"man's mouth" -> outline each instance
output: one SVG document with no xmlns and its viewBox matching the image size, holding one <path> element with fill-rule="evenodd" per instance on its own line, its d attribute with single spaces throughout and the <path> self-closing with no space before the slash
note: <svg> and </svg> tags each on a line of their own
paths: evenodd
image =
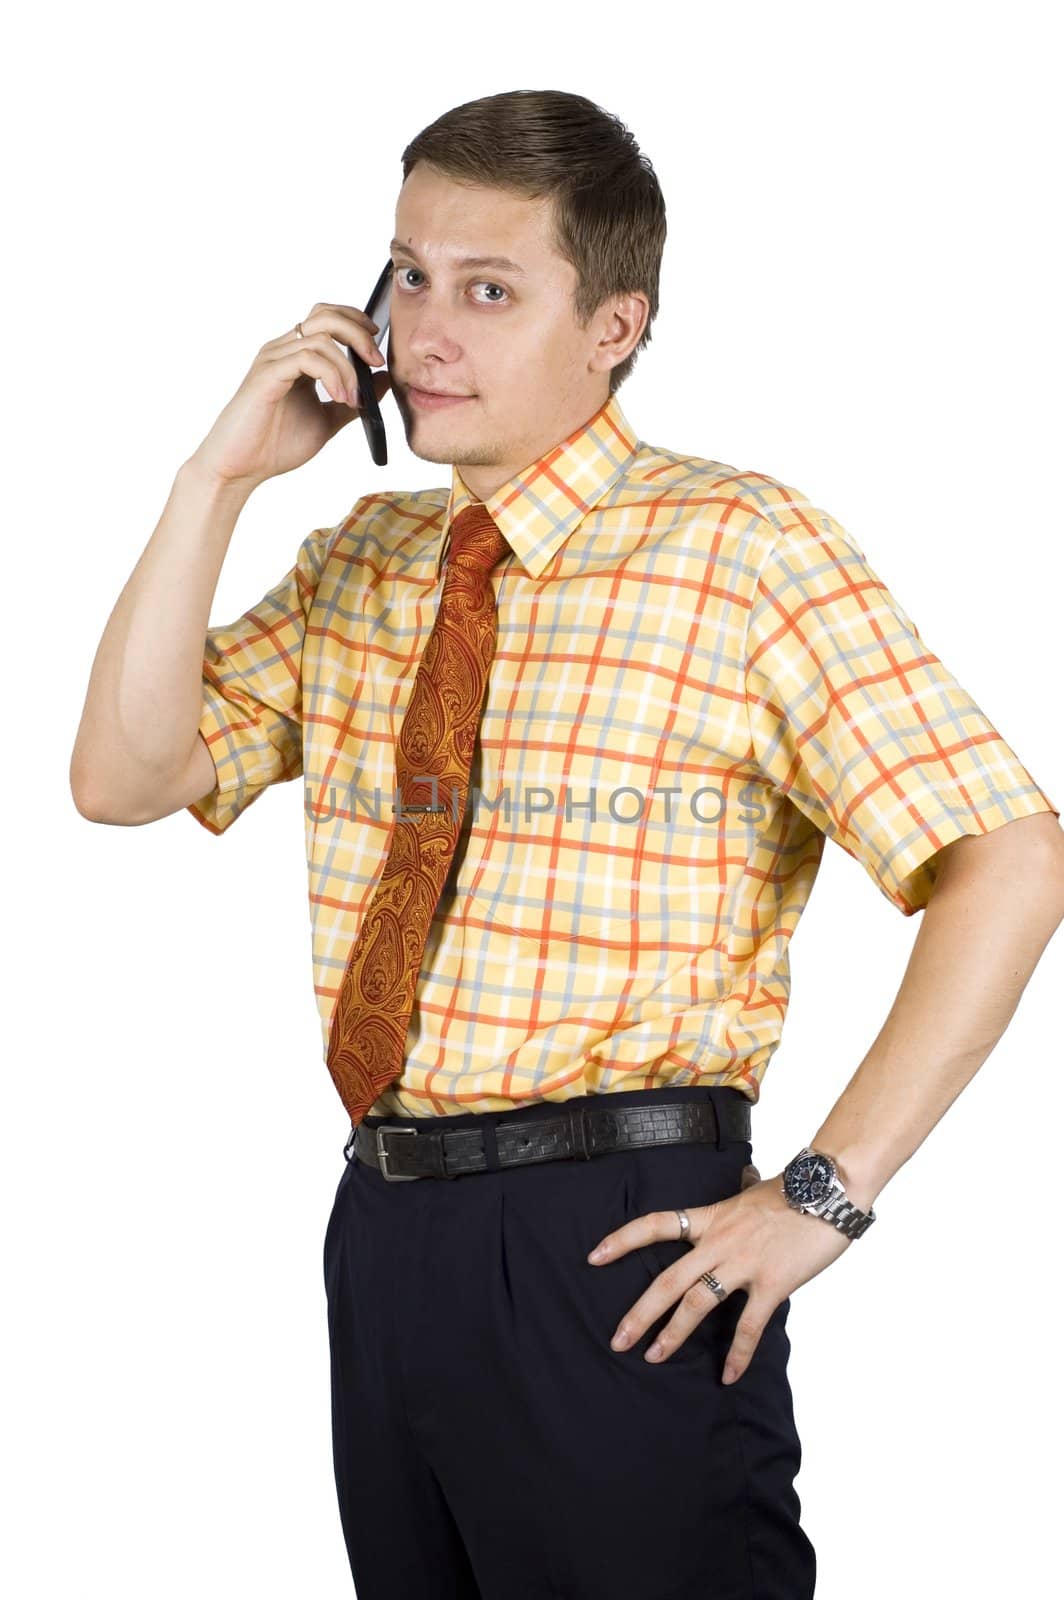
<svg viewBox="0 0 1064 1600">
<path fill-rule="evenodd" d="M 474 395 L 454 394 L 437 391 L 428 391 L 422 390 L 413 385 L 408 385 L 407 390 L 408 398 L 413 405 L 429 410 L 445 408 L 463 403 L 475 397 Z"/>
</svg>

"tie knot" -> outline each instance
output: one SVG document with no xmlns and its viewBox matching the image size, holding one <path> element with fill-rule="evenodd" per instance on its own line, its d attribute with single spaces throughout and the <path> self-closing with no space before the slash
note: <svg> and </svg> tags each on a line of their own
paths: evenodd
<svg viewBox="0 0 1064 1600">
<path fill-rule="evenodd" d="M 466 566 L 471 566 L 483 572 L 490 572 L 510 549 L 507 541 L 483 503 L 477 502 L 468 506 L 453 519 L 450 529 L 450 558 Z"/>
</svg>

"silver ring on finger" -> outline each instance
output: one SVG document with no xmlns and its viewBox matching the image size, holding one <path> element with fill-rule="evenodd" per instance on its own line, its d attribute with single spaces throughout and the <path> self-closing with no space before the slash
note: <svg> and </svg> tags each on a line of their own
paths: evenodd
<svg viewBox="0 0 1064 1600">
<path fill-rule="evenodd" d="M 689 1243 L 690 1227 L 690 1222 L 686 1211 L 681 1208 L 674 1208 L 679 1219 L 681 1229 L 679 1238 L 682 1242 Z"/>
<path fill-rule="evenodd" d="M 719 1302 L 723 1302 L 727 1297 L 729 1292 L 711 1272 L 707 1271 L 700 1274 L 700 1279 L 706 1283 L 716 1296 Z"/>
</svg>

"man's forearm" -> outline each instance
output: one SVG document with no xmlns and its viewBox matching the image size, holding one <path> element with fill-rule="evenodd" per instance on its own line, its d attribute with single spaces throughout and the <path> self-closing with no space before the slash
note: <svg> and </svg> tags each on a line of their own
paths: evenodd
<svg viewBox="0 0 1064 1600">
<path fill-rule="evenodd" d="M 167 774 L 177 775 L 196 738 L 202 702 L 202 659 L 212 600 L 235 525 L 251 490 L 219 483 L 193 456 L 179 468 L 159 522 L 112 610 L 96 652 L 70 765 L 71 790 L 84 815 L 129 808 L 139 795 L 154 797 Z"/>
<path fill-rule="evenodd" d="M 1031 973 L 1064 914 L 1064 833 L 1053 815 L 1042 813 L 1001 826 L 986 835 L 963 837 L 943 851 L 936 886 L 925 909 L 902 984 L 881 1031 L 810 1144 L 835 1159 L 849 1199 L 866 1211 L 891 1177 L 908 1160 L 983 1063 L 1008 1025 Z"/>
</svg>

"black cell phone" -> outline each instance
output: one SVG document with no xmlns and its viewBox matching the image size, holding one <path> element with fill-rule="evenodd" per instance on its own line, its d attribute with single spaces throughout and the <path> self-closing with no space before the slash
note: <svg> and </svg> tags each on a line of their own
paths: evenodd
<svg viewBox="0 0 1064 1600">
<path fill-rule="evenodd" d="M 346 346 L 347 352 L 357 374 L 359 399 L 359 411 L 373 462 L 379 465 L 387 465 L 387 446 L 385 430 L 372 379 L 374 370 L 361 358 L 351 346 Z M 365 311 L 377 325 L 379 331 L 374 339 L 382 353 L 386 353 L 384 346 L 389 333 L 393 262 L 389 259 L 376 284 Z"/>
</svg>

